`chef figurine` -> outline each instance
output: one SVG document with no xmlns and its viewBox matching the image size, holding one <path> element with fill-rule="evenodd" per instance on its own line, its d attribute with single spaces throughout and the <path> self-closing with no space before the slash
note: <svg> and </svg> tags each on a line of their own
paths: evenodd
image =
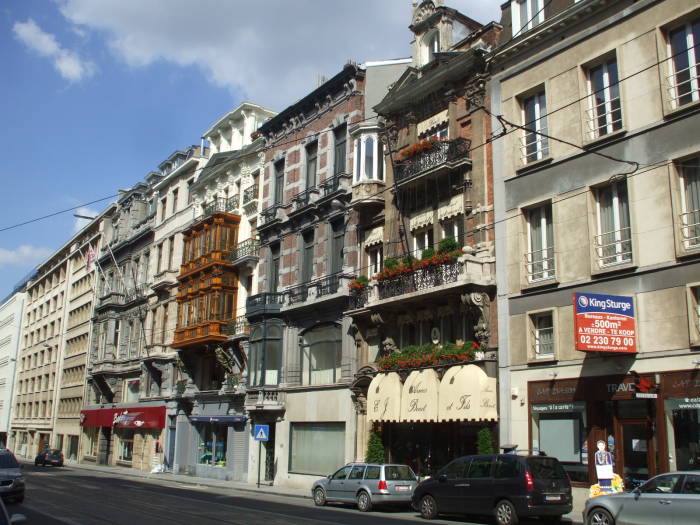
<svg viewBox="0 0 700 525">
<path fill-rule="evenodd" d="M 613 458 L 611 453 L 606 450 L 606 442 L 600 439 L 597 443 L 598 449 L 595 454 L 595 460 L 596 472 L 600 488 L 604 493 L 608 493 L 612 492 L 612 480 L 614 476 L 613 469 Z"/>
</svg>

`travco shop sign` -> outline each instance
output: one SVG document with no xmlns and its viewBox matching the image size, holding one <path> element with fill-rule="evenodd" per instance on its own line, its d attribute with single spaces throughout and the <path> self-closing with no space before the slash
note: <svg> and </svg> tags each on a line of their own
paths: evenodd
<svg viewBox="0 0 700 525">
<path fill-rule="evenodd" d="M 633 298 L 631 297 L 584 293 L 573 293 L 574 313 L 574 324 L 577 350 L 613 353 L 636 353 L 637 349 Z"/>
</svg>

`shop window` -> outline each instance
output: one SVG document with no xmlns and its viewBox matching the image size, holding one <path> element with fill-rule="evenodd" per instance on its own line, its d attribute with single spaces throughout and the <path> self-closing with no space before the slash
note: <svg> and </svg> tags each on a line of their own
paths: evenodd
<svg viewBox="0 0 700 525">
<path fill-rule="evenodd" d="M 304 333 L 301 349 L 301 366 L 302 376 L 301 381 L 303 385 L 331 384 L 337 382 L 340 378 L 342 349 L 340 327 L 332 324 L 315 328 Z"/>
<path fill-rule="evenodd" d="M 119 440 L 118 459 L 121 461 L 126 461 L 131 462 L 133 457 L 134 431 L 133 429 L 119 429 Z"/>
<path fill-rule="evenodd" d="M 202 423 L 197 425 L 199 437 L 198 454 L 198 463 L 208 465 L 226 467 L 226 462 L 227 440 L 228 426 L 215 423 Z"/>
<path fill-rule="evenodd" d="M 532 404 L 532 449 L 541 451 L 559 459 L 572 481 L 588 482 L 588 452 L 585 434 L 586 422 L 585 404 L 581 402 L 565 403 Z"/>
<path fill-rule="evenodd" d="M 554 324 L 553 313 L 550 311 L 546 312 L 530 314 L 530 340 L 532 355 L 535 359 L 553 359 L 555 354 Z"/>
<path fill-rule="evenodd" d="M 520 139 L 521 143 L 520 149 L 522 164 L 525 165 L 545 158 L 549 156 L 549 148 L 547 136 L 547 115 L 545 91 L 543 90 L 521 100 L 521 106 L 523 126 L 525 129 Z"/>
<path fill-rule="evenodd" d="M 589 98 L 589 106 L 586 116 L 588 138 L 593 139 L 607 135 L 622 128 L 622 116 L 616 59 L 613 58 L 591 67 L 587 71 Z"/>
<path fill-rule="evenodd" d="M 296 473 L 324 475 L 334 471 L 338 465 L 345 463 L 345 422 L 315 422 L 313 423 L 291 423 L 290 438 L 290 460 L 289 471 Z"/>
<path fill-rule="evenodd" d="M 282 327 L 275 322 L 251 326 L 249 349 L 250 370 L 249 375 L 250 386 L 256 387 L 269 386 L 275 386 L 279 384 L 282 358 Z"/>
<path fill-rule="evenodd" d="M 87 440 L 85 450 L 85 454 L 89 456 L 96 456 L 98 448 L 98 435 L 99 430 L 98 427 L 84 427 Z"/>
<path fill-rule="evenodd" d="M 679 172 L 679 178 L 681 199 L 680 227 L 682 240 L 686 249 L 700 248 L 700 156 L 683 162 L 677 163 L 677 168 Z"/>
<path fill-rule="evenodd" d="M 555 271 L 554 245 L 551 202 L 547 204 L 527 211 L 527 233 L 528 251 L 526 255 L 526 271 L 529 283 L 554 278 Z"/>
<path fill-rule="evenodd" d="M 700 404 L 692 398 L 676 398 L 666 400 L 666 411 L 668 434 L 668 442 L 670 465 L 670 470 L 696 470 L 700 464 Z"/>
<path fill-rule="evenodd" d="M 676 108 L 700 100 L 700 48 L 700 19 L 695 19 L 671 30 L 667 33 L 668 47 L 668 53 L 671 59 L 669 65 L 671 72 L 667 77 L 672 107 Z"/>
<path fill-rule="evenodd" d="M 623 181 L 595 189 L 596 205 L 597 234 L 594 239 L 596 250 L 596 258 L 600 268 L 608 266 L 627 263 L 632 261 L 632 246 L 628 196 L 626 182 Z"/>
</svg>

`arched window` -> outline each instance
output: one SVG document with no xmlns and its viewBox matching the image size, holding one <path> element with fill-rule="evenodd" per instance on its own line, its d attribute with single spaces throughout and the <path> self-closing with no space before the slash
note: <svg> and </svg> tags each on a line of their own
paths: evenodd
<svg viewBox="0 0 700 525">
<path fill-rule="evenodd" d="M 340 326 L 333 324 L 316 326 L 303 334 L 303 340 L 301 348 L 301 381 L 303 385 L 330 384 L 340 381 L 341 369 L 341 359 L 342 351 Z"/>
<path fill-rule="evenodd" d="M 436 31 L 427 37 L 427 63 L 431 62 L 435 58 L 435 54 L 440 51 L 440 40 L 439 33 L 440 32 Z"/>
</svg>

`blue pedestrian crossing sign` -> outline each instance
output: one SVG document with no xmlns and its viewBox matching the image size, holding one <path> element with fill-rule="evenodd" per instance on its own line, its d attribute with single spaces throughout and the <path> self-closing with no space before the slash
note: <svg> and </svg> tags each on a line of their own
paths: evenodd
<svg viewBox="0 0 700 525">
<path fill-rule="evenodd" d="M 269 425 L 258 424 L 254 426 L 254 440 L 261 441 L 268 441 L 269 437 Z"/>
</svg>

